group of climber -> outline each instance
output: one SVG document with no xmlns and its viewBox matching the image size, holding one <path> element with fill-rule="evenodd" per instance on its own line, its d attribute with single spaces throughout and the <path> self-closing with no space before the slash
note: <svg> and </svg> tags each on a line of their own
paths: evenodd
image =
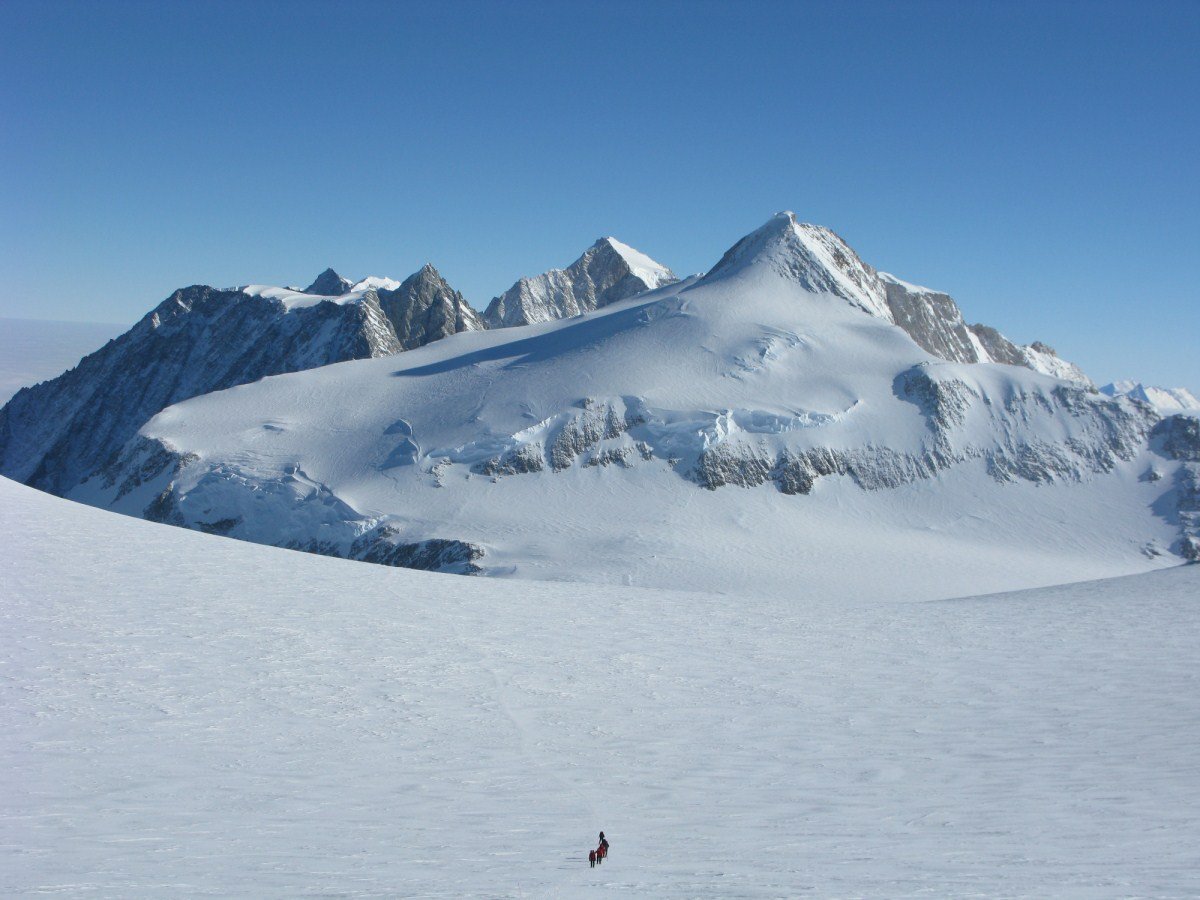
<svg viewBox="0 0 1200 900">
<path fill-rule="evenodd" d="M 589 851 L 588 858 L 590 866 L 594 868 L 596 865 L 602 863 L 608 852 L 609 843 L 605 836 L 604 831 L 599 831 L 599 841 L 597 849 Z"/>
</svg>

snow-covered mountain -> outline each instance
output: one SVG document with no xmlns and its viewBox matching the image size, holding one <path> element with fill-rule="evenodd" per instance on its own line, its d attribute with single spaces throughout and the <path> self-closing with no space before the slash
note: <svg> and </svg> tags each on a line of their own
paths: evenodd
<svg viewBox="0 0 1200 900">
<path fill-rule="evenodd" d="M 869 265 L 835 233 L 824 227 L 798 222 L 792 212 L 782 212 L 733 246 L 712 271 L 709 276 L 735 270 L 749 261 L 772 267 L 780 276 L 792 278 L 809 291 L 830 293 L 841 297 L 870 314 L 900 326 L 923 349 L 941 359 L 954 362 L 1019 365 L 1061 379 L 1092 387 L 1092 381 L 1076 366 L 1059 358 L 1053 349 L 1041 342 L 1019 347 L 994 328 L 983 325 L 967 325 L 957 305 L 950 295 L 911 284 Z"/>
<path fill-rule="evenodd" d="M 478 316 L 430 265 L 401 283 L 383 279 L 395 289 L 353 286 L 330 269 L 322 273 L 308 290 L 329 289 L 327 296 L 259 285 L 221 290 L 197 285 L 176 291 L 128 331 L 57 378 L 18 392 L 0 412 L 0 473 L 56 493 L 63 493 L 104 464 L 153 414 L 181 400 L 273 375 L 350 360 L 390 355 L 458 331 L 482 328 Z"/>
<path fill-rule="evenodd" d="M 492 300 L 483 316 L 489 328 L 497 328 L 524 325 L 572 317 L 656 288 L 679 281 L 670 270 L 638 251 L 610 236 L 598 240 L 578 259 L 566 269 L 555 269 L 532 278 L 522 278 L 507 291 Z"/>
<path fill-rule="evenodd" d="M 1179 412 L 1200 412 L 1200 402 L 1187 388 L 1167 388 L 1151 386 L 1132 380 L 1126 380 L 1106 384 L 1098 390 L 1109 397 L 1129 397 L 1151 405 L 1164 415 L 1168 415 Z"/>
<path fill-rule="evenodd" d="M 876 274 L 829 230 L 803 225 L 782 215 L 736 244 L 708 274 L 609 304 L 583 317 L 453 336 L 394 358 L 362 360 L 269 379 L 174 405 L 146 424 L 110 468 L 69 495 L 99 506 L 249 540 L 371 561 L 458 571 L 791 595 L 799 583 L 844 591 L 891 591 L 900 596 L 945 596 L 1138 571 L 1196 556 L 1200 442 L 1189 419 L 1160 419 L 1153 409 L 1021 366 L 946 360 L 928 352 L 909 329 L 947 354 L 968 353 L 952 301 L 931 295 L 920 326 L 900 327 L 893 310 L 921 292 Z M 890 304 L 888 284 L 904 289 Z"/>
</svg>

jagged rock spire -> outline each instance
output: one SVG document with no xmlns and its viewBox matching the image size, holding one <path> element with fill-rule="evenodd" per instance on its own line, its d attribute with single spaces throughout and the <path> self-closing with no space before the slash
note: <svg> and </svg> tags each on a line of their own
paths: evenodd
<svg viewBox="0 0 1200 900">
<path fill-rule="evenodd" d="M 352 282 L 339 275 L 333 268 L 327 268 L 305 289 L 304 293 L 326 296 L 340 296 L 350 291 L 352 287 Z"/>
</svg>

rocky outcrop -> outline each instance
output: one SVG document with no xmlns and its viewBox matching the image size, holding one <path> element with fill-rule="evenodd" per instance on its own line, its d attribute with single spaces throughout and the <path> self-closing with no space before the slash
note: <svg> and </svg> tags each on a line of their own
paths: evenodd
<svg viewBox="0 0 1200 900">
<path fill-rule="evenodd" d="M 1163 419 L 1154 427 L 1150 434 L 1152 446 L 1155 450 L 1170 459 L 1182 461 L 1200 462 L 1200 417 L 1194 415 L 1176 414 Z"/>
<path fill-rule="evenodd" d="M 477 562 L 484 557 L 484 550 L 477 545 L 458 540 L 436 538 L 414 542 L 404 542 L 397 539 L 401 531 L 392 525 L 384 524 L 373 529 L 354 541 L 345 558 L 383 565 L 451 574 L 476 575 L 482 571 Z"/>
<path fill-rule="evenodd" d="M 481 330 L 485 327 L 477 312 L 466 302 L 461 293 L 453 290 L 432 264 L 427 264 L 393 290 L 377 290 L 380 306 L 393 328 L 401 348 L 408 351 L 459 332 Z"/>
<path fill-rule="evenodd" d="M 147 520 L 296 550 L 390 566 L 460 574 L 477 574 L 485 550 L 476 544 L 453 539 L 431 538 L 414 541 L 403 539 L 404 529 L 392 518 L 372 519 L 362 516 L 323 485 L 294 468 L 277 478 L 264 480 L 226 466 L 217 466 L 196 476 L 188 470 L 200 461 L 195 454 L 181 453 L 162 440 L 137 435 L 98 476 L 92 490 L 105 496 L 109 507 L 137 513 Z"/>
<path fill-rule="evenodd" d="M 353 286 L 351 281 L 341 276 L 331 268 L 327 268 L 305 289 L 304 293 L 322 296 L 341 296 L 351 291 Z"/>
<path fill-rule="evenodd" d="M 863 490 L 884 490 L 936 476 L 941 470 L 979 459 L 996 482 L 1074 482 L 1113 470 L 1119 462 L 1132 460 L 1143 448 L 1157 416 L 1145 406 L 1103 399 L 1082 388 L 1061 384 L 996 399 L 959 375 L 971 370 L 923 363 L 898 375 L 892 384 L 895 396 L 918 407 L 929 431 L 917 447 L 906 450 L 872 444 L 851 448 L 822 445 L 812 430 L 834 425 L 839 417 L 810 413 L 789 418 L 751 410 L 730 410 L 717 414 L 650 410 L 638 398 L 584 399 L 575 409 L 552 416 L 508 440 L 501 452 L 494 451 L 471 465 L 474 472 L 498 478 L 583 467 L 618 465 L 627 468 L 656 459 L 666 461 L 681 475 L 711 491 L 724 486 L 753 487 L 771 482 L 786 495 L 808 495 L 818 478 L 845 475 Z M 477 459 L 478 451 L 469 446 L 447 454 L 433 453 L 432 467 L 442 474 L 446 465 Z M 1062 441 L 1044 440 L 1030 422 L 1062 422 L 1067 434 Z"/>
<path fill-rule="evenodd" d="M 886 301 L 894 321 L 923 349 L 942 360 L 973 363 L 981 361 L 976 345 L 955 301 L 947 294 L 913 286 L 882 272 L 880 278 L 886 291 Z"/>
<path fill-rule="evenodd" d="M 1153 450 L 1167 459 L 1179 462 L 1174 484 L 1175 508 L 1178 516 L 1180 529 L 1180 553 L 1191 562 L 1200 563 L 1200 417 L 1189 414 L 1175 414 L 1160 421 L 1150 433 L 1150 445 Z"/>
<path fill-rule="evenodd" d="M 497 328 L 517 326 L 575 316 L 674 282 L 678 280 L 670 270 L 613 238 L 601 238 L 568 268 L 552 270 L 532 278 L 522 278 L 503 294 L 493 299 L 483 317 L 488 327 Z"/>
<path fill-rule="evenodd" d="M 1027 346 L 1016 345 L 995 329 L 981 324 L 969 326 L 979 345 L 978 362 L 992 362 L 1023 366 L 1032 370 L 1091 388 L 1095 384 L 1078 366 L 1060 358 L 1053 348 L 1042 342 L 1036 341 Z"/>
<path fill-rule="evenodd" d="M 0 474 L 61 495 L 106 465 L 143 424 L 166 407 L 192 397 L 278 375 L 350 360 L 386 356 L 417 347 L 458 332 L 484 328 L 479 316 L 430 264 L 392 289 L 367 289 L 351 294 L 349 281 L 327 268 L 304 293 L 259 287 L 223 290 L 198 285 L 178 290 L 127 332 L 57 378 L 17 393 L 0 412 Z M 346 299 L 315 301 L 305 293 Z"/>
</svg>

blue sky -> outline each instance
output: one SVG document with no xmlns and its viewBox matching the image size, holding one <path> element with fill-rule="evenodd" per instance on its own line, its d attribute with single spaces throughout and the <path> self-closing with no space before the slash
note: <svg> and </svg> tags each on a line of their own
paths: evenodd
<svg viewBox="0 0 1200 900">
<path fill-rule="evenodd" d="M 1101 381 L 1124 376 L 1200 390 L 1200 173 L 1200 3 L 426 3 L 62 3 L 9 0 L 0 5 L 0 255 L 2 316 L 129 322 L 186 283 L 305 283 L 328 264 L 348 275 L 407 275 L 430 260 L 480 308 L 520 276 L 567 264 L 597 237 L 611 233 L 683 273 L 707 269 L 738 238 L 782 208 L 834 229 L 875 266 L 955 295 L 969 320 L 995 325 L 1018 341 L 1044 340 Z"/>
</svg>

